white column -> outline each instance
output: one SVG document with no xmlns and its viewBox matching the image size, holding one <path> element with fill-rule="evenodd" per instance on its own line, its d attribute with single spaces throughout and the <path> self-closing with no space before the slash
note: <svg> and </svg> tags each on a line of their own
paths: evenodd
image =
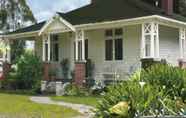
<svg viewBox="0 0 186 118">
<path fill-rule="evenodd" d="M 141 47 L 141 54 L 142 58 L 159 58 L 159 27 L 158 23 L 154 22 L 146 22 L 148 23 L 143 23 L 142 26 L 142 32 Z M 145 38 L 150 37 L 150 55 L 147 57 L 145 53 L 146 51 L 145 47 L 147 42 L 145 41 L 147 40 L 149 40 Z"/>
<path fill-rule="evenodd" d="M 179 45 L 180 49 L 180 58 L 183 59 L 184 57 L 185 43 L 186 37 L 186 33 L 185 35 L 186 31 L 185 33 L 186 29 L 182 28 L 180 28 L 179 31 L 179 43 L 180 47 Z"/>
<path fill-rule="evenodd" d="M 142 24 L 142 30 L 141 43 L 141 58 L 144 58 L 145 56 L 145 38 L 144 35 L 145 37 L 144 33 L 145 29 L 144 31 L 144 24 Z"/>
<path fill-rule="evenodd" d="M 43 48 L 43 56 L 42 57 L 43 61 L 46 61 L 46 55 L 45 54 L 46 50 L 44 49 L 46 49 L 45 45 L 46 43 L 46 39 L 45 38 L 47 37 L 43 36 L 42 35 Z"/>
<path fill-rule="evenodd" d="M 85 34 L 83 30 L 81 31 L 82 35 L 82 40 L 81 38 L 82 42 L 82 61 L 85 61 Z"/>
<path fill-rule="evenodd" d="M 48 34 L 48 62 L 52 61 L 50 60 L 51 58 L 50 59 L 51 56 L 51 52 L 50 54 L 51 50 L 51 43 L 50 34 Z"/>
<path fill-rule="evenodd" d="M 151 57 L 153 57 L 154 59 L 155 55 L 155 49 L 154 42 L 155 44 L 154 40 L 155 42 L 154 37 L 154 31 L 155 33 L 154 27 L 154 25 L 155 27 L 154 22 L 151 22 L 150 26 L 151 24 L 150 28 L 151 27 L 150 35 L 151 39 L 150 43 L 151 41 L 151 50 L 150 48 L 151 52 Z"/>
<path fill-rule="evenodd" d="M 77 58 L 75 58 L 77 62 L 78 60 L 78 34 L 79 33 L 75 32 L 75 51 L 77 52 L 74 52 L 76 57 Z"/>
<path fill-rule="evenodd" d="M 158 59 L 160 56 L 160 49 L 159 44 L 160 46 L 159 39 L 160 41 L 159 36 L 159 24 L 157 22 L 156 26 L 157 30 L 156 28 L 156 38 L 157 36 L 156 43 L 156 47 L 157 51 L 156 49 L 156 55 Z"/>
<path fill-rule="evenodd" d="M 82 55 L 81 59 L 83 59 L 80 61 L 84 61 L 85 59 L 85 34 L 83 30 L 81 30 L 76 32 L 76 37 L 75 41 L 76 45 L 76 60 L 80 60 L 78 59 L 79 55 L 79 50 L 80 50 L 78 46 L 78 42 L 81 41 L 82 46 L 81 44 L 82 48 L 81 46 L 81 57 Z"/>
</svg>

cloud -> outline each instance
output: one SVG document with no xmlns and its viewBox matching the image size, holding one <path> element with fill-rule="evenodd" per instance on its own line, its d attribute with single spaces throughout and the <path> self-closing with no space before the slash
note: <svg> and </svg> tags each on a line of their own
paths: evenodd
<svg viewBox="0 0 186 118">
<path fill-rule="evenodd" d="M 38 21 L 41 21 L 49 19 L 49 18 L 55 14 L 55 12 L 67 12 L 71 10 L 75 9 L 90 3 L 90 0 L 27 0 L 27 3 L 30 7 L 34 15 Z"/>
</svg>

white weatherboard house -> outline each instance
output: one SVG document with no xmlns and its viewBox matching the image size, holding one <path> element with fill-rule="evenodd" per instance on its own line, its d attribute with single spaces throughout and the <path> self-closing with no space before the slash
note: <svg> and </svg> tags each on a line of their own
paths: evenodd
<svg viewBox="0 0 186 118">
<path fill-rule="evenodd" d="M 21 29 L 14 31 L 2 36 L 4 40 L 8 40 L 10 43 L 14 40 L 35 40 L 35 54 L 42 59 L 45 65 L 45 73 L 44 77 L 48 80 L 49 68 L 52 68 L 58 72 L 60 69 L 60 62 L 64 59 L 68 59 L 70 62 L 70 68 L 75 71 L 75 82 L 81 85 L 86 77 L 86 67 L 87 59 L 90 59 L 94 64 L 94 78 L 106 80 L 112 78 L 110 75 L 117 73 L 119 79 L 123 79 L 136 70 L 140 69 L 142 64 L 141 59 L 150 59 L 159 60 L 164 59 L 169 63 L 175 66 L 183 65 L 186 57 L 186 18 L 175 12 L 175 4 L 177 0 L 159 0 L 154 2 L 154 4 L 148 4 L 142 0 L 92 0 L 92 3 L 81 8 L 65 13 L 56 13 L 56 15 L 47 21 L 43 22 Z M 63 79 L 58 73 L 56 79 Z"/>
</svg>

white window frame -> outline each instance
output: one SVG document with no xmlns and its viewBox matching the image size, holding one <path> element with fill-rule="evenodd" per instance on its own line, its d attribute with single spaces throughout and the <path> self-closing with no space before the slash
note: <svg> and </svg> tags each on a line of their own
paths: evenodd
<svg viewBox="0 0 186 118">
<path fill-rule="evenodd" d="M 42 36 L 43 40 L 43 61 L 48 62 L 52 61 L 55 62 L 53 58 L 53 45 L 57 43 L 58 43 L 58 47 L 59 45 L 59 38 L 57 42 L 53 41 L 54 40 L 50 37 L 53 35 L 56 35 L 54 34 L 46 34 L 48 35 L 44 35 Z M 46 53 L 46 44 L 47 44 L 47 49 L 48 49 Z M 59 53 L 58 55 L 58 62 L 59 60 Z M 48 53 L 47 56 L 49 57 L 46 57 L 46 54 L 47 53 Z"/>
<path fill-rule="evenodd" d="M 112 55 L 112 60 L 106 60 L 106 56 L 105 58 L 105 61 L 122 61 L 123 59 L 123 58 L 122 56 L 122 60 L 116 60 L 115 55 L 115 40 L 118 39 L 122 39 L 123 41 L 124 37 L 123 39 L 124 33 L 124 32 L 123 28 L 114 28 L 112 29 L 106 29 L 105 32 L 106 34 L 106 31 L 111 30 L 112 32 L 112 36 L 106 36 L 105 34 L 105 40 L 112 40 L 113 44 L 112 46 L 113 50 Z M 121 29 L 122 31 L 122 35 L 116 35 L 115 33 L 117 29 Z M 104 54 L 105 52 L 106 52 L 105 50 Z M 122 45 L 123 47 L 123 44 Z M 106 45 L 105 44 L 105 46 L 106 46 Z M 106 49 L 106 48 L 105 47 L 105 49 Z M 105 55 L 106 55 L 107 54 L 105 54 Z M 122 55 L 123 55 L 123 54 L 122 53 Z"/>
<path fill-rule="evenodd" d="M 59 42 L 59 35 L 58 34 L 52 34 L 50 35 L 50 39 L 51 45 L 50 43 L 51 48 L 50 52 L 51 51 L 50 53 L 51 59 L 51 61 L 55 62 L 59 62 L 59 45 L 60 47 Z M 54 48 L 55 44 L 58 44 L 58 61 L 54 60 Z M 57 41 L 56 41 L 52 38 L 56 35 L 57 35 L 58 39 Z"/>
<path fill-rule="evenodd" d="M 180 57 L 181 59 L 185 58 L 184 53 L 185 55 L 185 50 L 186 46 L 185 48 L 186 42 L 186 29 L 184 28 L 180 28 L 179 31 L 179 40 L 180 44 L 179 42 L 180 46 Z"/>
<path fill-rule="evenodd" d="M 142 37 L 141 50 L 142 54 L 141 55 L 142 58 L 159 58 L 159 24 L 155 22 L 149 22 L 147 23 L 143 23 L 142 26 Z M 147 41 L 146 37 L 148 36 L 150 37 L 149 41 L 150 39 L 150 51 L 149 49 L 150 54 L 148 57 L 146 54 L 146 39 Z"/>
<path fill-rule="evenodd" d="M 43 40 L 43 61 L 49 62 L 50 60 L 50 35 L 44 35 L 42 36 Z M 48 55 L 47 56 L 49 57 L 46 57 L 46 43 L 47 45 L 48 51 L 47 49 L 48 53 L 47 51 Z"/>
<path fill-rule="evenodd" d="M 85 58 L 85 31 L 83 30 L 78 30 L 80 31 L 76 31 L 75 34 L 75 47 L 76 45 L 75 49 L 76 47 L 76 53 L 75 51 L 76 55 L 76 61 L 86 61 Z M 81 49 L 79 49 L 78 44 L 80 41 L 81 43 L 81 48 L 80 46 Z M 81 50 L 81 53 L 79 54 L 79 51 Z M 79 56 L 80 55 L 81 55 L 80 59 Z"/>
</svg>

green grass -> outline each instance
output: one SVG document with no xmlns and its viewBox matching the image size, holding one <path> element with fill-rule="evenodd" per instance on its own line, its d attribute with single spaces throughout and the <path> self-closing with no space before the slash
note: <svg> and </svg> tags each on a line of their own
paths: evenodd
<svg viewBox="0 0 186 118">
<path fill-rule="evenodd" d="M 96 107 L 96 106 L 98 103 L 98 101 L 102 98 L 100 97 L 96 97 L 88 96 L 90 97 L 84 96 L 63 96 L 57 97 L 59 96 L 54 96 L 50 98 L 57 101 L 62 101 L 72 103 L 79 104 L 83 104 L 91 106 Z"/>
<path fill-rule="evenodd" d="M 69 118 L 80 115 L 78 112 L 71 109 L 60 106 L 52 105 L 39 104 L 31 102 L 29 99 L 29 96 L 19 95 L 8 94 L 4 94 L 0 93 L 0 114 L 4 114 L 9 116 L 9 117 L 24 118 L 60 118 Z M 38 117 L 39 116 L 41 117 Z"/>
</svg>

